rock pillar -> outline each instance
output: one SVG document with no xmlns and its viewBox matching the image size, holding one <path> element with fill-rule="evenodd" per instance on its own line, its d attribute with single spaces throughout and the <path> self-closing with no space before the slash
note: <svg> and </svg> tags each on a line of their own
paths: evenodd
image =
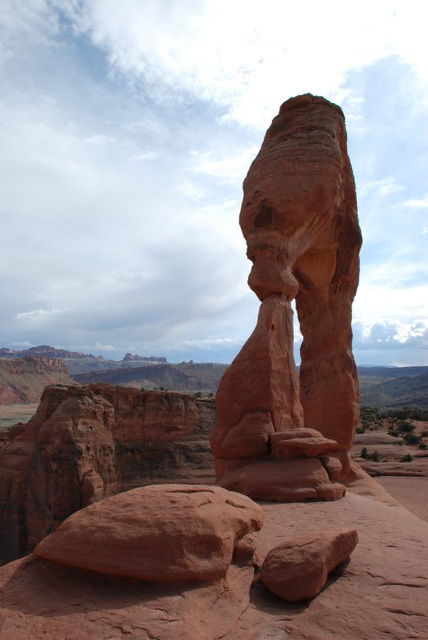
<svg viewBox="0 0 428 640">
<path fill-rule="evenodd" d="M 223 486 L 259 498 L 278 500 L 335 499 L 342 496 L 345 488 L 335 480 L 345 477 L 349 467 L 349 452 L 359 415 L 359 386 L 352 352 L 351 307 L 358 281 L 361 238 L 357 217 L 354 179 L 347 151 L 344 117 L 340 108 L 324 99 L 307 94 L 286 101 L 267 132 L 262 146 L 245 179 L 240 224 L 247 243 L 247 256 L 253 263 L 248 283 L 261 302 L 256 328 L 221 380 L 217 395 L 218 423 L 212 434 L 211 443 L 216 462 L 217 482 Z M 293 327 L 291 301 L 295 298 L 303 337 L 300 389 L 293 357 Z"/>
</svg>

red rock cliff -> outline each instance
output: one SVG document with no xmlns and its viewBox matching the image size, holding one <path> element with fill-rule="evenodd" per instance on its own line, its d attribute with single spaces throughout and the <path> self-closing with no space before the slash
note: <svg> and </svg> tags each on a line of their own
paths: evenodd
<svg viewBox="0 0 428 640">
<path fill-rule="evenodd" d="M 60 360 L 55 358 L 28 356 L 28 357 L 12 359 L 0 359 L 0 405 L 10 404 L 33 403 L 39 400 L 44 388 L 48 385 L 55 384 L 73 384 L 73 381 L 69 375 L 65 364 Z"/>
</svg>

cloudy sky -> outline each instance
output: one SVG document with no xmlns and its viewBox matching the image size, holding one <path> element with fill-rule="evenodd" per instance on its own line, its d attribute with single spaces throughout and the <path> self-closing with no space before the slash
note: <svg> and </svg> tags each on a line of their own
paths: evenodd
<svg viewBox="0 0 428 640">
<path fill-rule="evenodd" d="M 428 364 L 428 51 L 427 45 L 428 3 L 423 0 L 377 1 L 199 0 L 0 0 L 0 346 L 53 345 L 121 359 L 126 351 L 167 356 L 172 361 L 184 360 L 230 362 L 254 327 L 259 303 L 246 284 L 249 267 L 238 222 L 243 179 L 280 104 L 291 96 L 307 92 L 322 95 L 342 106 L 346 116 L 350 155 L 356 177 L 360 222 L 364 238 L 359 292 L 354 304 L 354 351 L 358 364 Z"/>
</svg>

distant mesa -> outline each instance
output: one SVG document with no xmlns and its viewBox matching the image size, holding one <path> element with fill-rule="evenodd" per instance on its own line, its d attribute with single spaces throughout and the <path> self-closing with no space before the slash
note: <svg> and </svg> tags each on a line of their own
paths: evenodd
<svg viewBox="0 0 428 640">
<path fill-rule="evenodd" d="M 22 350 L 16 350 L 8 348 L 0 348 L 0 358 L 13 358 L 31 356 L 42 356 L 50 358 L 71 358 L 75 359 L 92 358 L 98 360 L 104 360 L 103 356 L 95 356 L 91 354 L 86 354 L 79 352 L 72 352 L 64 349 L 60 349 L 46 345 L 41 345 Z"/>
<path fill-rule="evenodd" d="M 123 358 L 123 362 L 133 362 L 137 361 L 155 363 L 167 363 L 167 359 L 165 357 L 157 356 L 141 356 L 137 354 L 133 355 L 131 353 L 127 353 Z"/>
</svg>

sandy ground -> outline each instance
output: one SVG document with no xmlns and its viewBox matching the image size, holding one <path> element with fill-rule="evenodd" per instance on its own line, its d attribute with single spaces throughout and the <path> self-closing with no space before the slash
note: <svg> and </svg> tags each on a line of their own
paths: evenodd
<svg viewBox="0 0 428 640">
<path fill-rule="evenodd" d="M 8 427 L 19 422 L 27 422 L 34 414 L 38 406 L 38 403 L 34 404 L 28 404 L 0 405 L 0 428 Z"/>
</svg>

